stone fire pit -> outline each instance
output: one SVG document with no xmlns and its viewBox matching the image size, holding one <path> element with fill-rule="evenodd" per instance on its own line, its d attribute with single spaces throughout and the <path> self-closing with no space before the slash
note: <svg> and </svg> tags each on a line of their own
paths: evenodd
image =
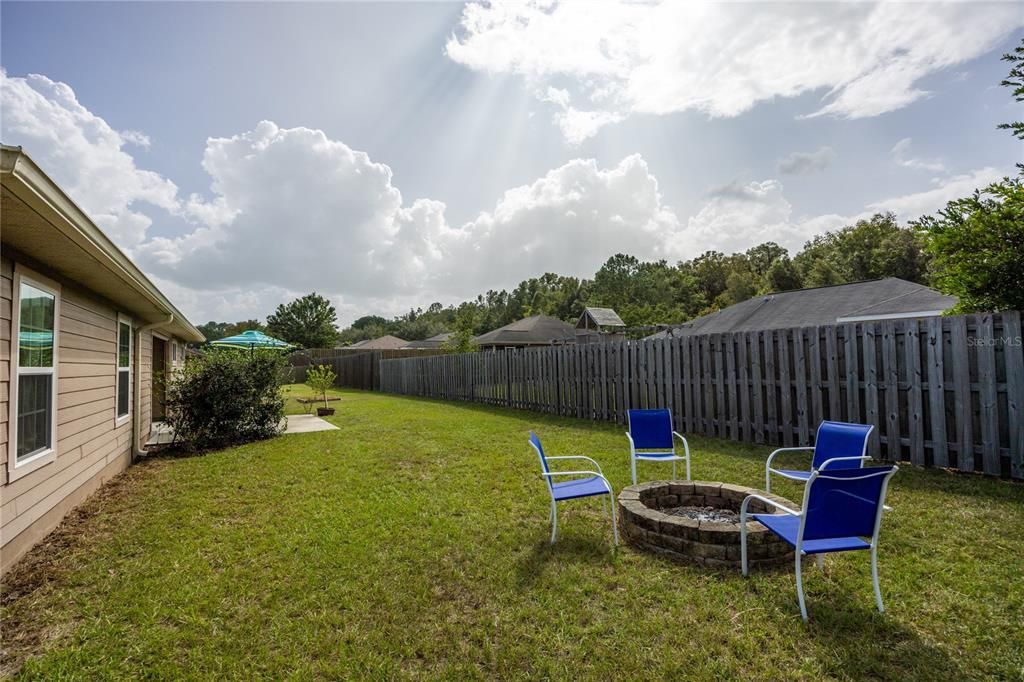
<svg viewBox="0 0 1024 682">
<path fill-rule="evenodd" d="M 619 494 L 620 524 L 624 537 L 635 546 L 708 567 L 740 568 L 740 538 L 739 509 L 744 498 L 754 492 L 794 509 L 799 506 L 788 500 L 753 488 L 718 482 L 692 481 L 654 481 L 624 488 Z M 791 563 L 794 559 L 792 548 L 756 521 L 748 521 L 748 555 L 751 567 Z M 747 509 L 753 513 L 774 512 L 755 499 Z"/>
</svg>

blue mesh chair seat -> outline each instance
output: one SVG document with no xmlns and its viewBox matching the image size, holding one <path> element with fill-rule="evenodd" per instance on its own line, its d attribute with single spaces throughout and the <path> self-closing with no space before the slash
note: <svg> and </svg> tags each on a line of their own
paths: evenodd
<svg viewBox="0 0 1024 682">
<path fill-rule="evenodd" d="M 803 554 L 812 554 L 834 552 L 869 549 L 871 545 L 858 536 L 822 539 L 816 540 L 805 540 L 802 545 Z M 799 528 L 800 522 L 798 517 L 785 515 L 754 514 L 753 517 L 790 545 L 795 548 L 799 537 Z"/>
<path fill-rule="evenodd" d="M 629 429 L 626 434 L 630 444 L 630 456 L 633 485 L 637 483 L 636 461 L 653 461 L 672 462 L 672 478 L 676 478 L 676 462 L 685 461 L 686 480 L 690 480 L 690 458 L 688 444 L 685 438 L 673 430 L 671 412 L 666 409 L 652 409 L 642 410 L 634 409 L 627 412 Z M 684 454 L 680 455 L 676 452 L 675 437 L 682 441 Z"/>
<path fill-rule="evenodd" d="M 552 490 L 554 498 L 557 501 L 599 495 L 610 494 L 611 490 L 606 480 L 600 477 L 594 476 L 591 477 L 556 483 L 552 484 Z"/>
<path fill-rule="evenodd" d="M 787 508 L 761 495 L 748 495 L 742 503 L 740 513 L 741 543 L 741 562 L 744 576 L 748 575 L 747 536 L 748 507 L 751 500 L 758 500 L 779 510 L 782 514 L 754 514 L 748 515 L 794 548 L 797 594 L 803 621 L 808 619 L 802 583 L 801 562 L 804 555 L 818 555 L 819 565 L 823 566 L 822 557 L 825 553 L 870 550 L 872 579 L 877 608 L 884 613 L 877 571 L 877 545 L 887 486 L 899 467 L 893 466 L 830 469 L 815 469 L 810 472 L 804 491 L 802 510 L 798 511 Z"/>
<path fill-rule="evenodd" d="M 612 486 L 604 475 L 599 464 L 591 458 L 583 456 L 567 456 L 549 457 L 545 453 L 539 437 L 531 430 L 529 441 L 530 446 L 534 449 L 539 458 L 542 469 L 542 477 L 545 481 L 551 497 L 549 518 L 552 528 L 550 542 L 555 543 L 557 536 L 557 503 L 561 501 L 597 496 L 602 496 L 602 503 L 610 514 L 613 530 L 614 545 L 618 545 L 618 532 Z M 550 470 L 549 461 L 574 460 L 588 462 L 595 470 L 554 471 Z M 574 477 L 569 480 L 556 482 L 552 479 L 563 477 Z"/>
<path fill-rule="evenodd" d="M 765 467 L 766 491 L 771 492 L 771 477 L 774 474 L 791 480 L 806 481 L 810 478 L 811 471 L 824 468 L 831 470 L 860 468 L 868 457 L 866 453 L 869 436 L 874 426 L 830 421 L 823 421 L 818 427 L 814 447 L 790 447 L 778 448 L 769 455 Z M 811 470 L 780 469 L 772 466 L 773 461 L 779 453 L 793 451 L 813 451 Z"/>
</svg>

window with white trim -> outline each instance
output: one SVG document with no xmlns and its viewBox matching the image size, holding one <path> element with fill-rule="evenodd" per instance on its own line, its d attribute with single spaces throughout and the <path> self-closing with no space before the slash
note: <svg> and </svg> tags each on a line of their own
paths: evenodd
<svg viewBox="0 0 1024 682">
<path fill-rule="evenodd" d="M 176 365 L 178 360 L 178 346 L 176 341 L 171 341 L 171 362 L 172 366 Z"/>
<path fill-rule="evenodd" d="M 116 413 L 117 422 L 122 423 L 129 417 L 131 401 L 131 371 L 132 349 L 132 330 L 130 320 L 120 315 L 118 315 L 117 351 Z"/>
<path fill-rule="evenodd" d="M 57 322 L 59 318 L 59 286 L 43 278 L 25 274 L 20 267 L 15 272 L 14 306 L 15 318 L 13 328 L 15 333 L 13 358 L 14 370 L 10 420 L 12 424 L 14 451 L 9 459 L 9 470 L 20 474 L 36 468 L 30 464 L 40 465 L 52 460 L 56 452 L 57 369 L 58 365 Z"/>
</svg>

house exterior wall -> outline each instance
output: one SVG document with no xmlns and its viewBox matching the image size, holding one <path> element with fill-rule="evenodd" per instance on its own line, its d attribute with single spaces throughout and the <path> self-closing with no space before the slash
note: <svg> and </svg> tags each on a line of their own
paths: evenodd
<svg viewBox="0 0 1024 682">
<path fill-rule="evenodd" d="M 18 255 L 5 248 L 0 258 L 0 465 L 0 573 L 5 573 L 24 553 L 59 524 L 64 515 L 108 479 L 125 469 L 131 461 L 133 421 L 140 418 L 142 439 L 150 433 L 151 333 L 133 334 L 133 353 L 142 353 L 140 374 L 142 409 L 135 415 L 135 400 L 131 401 L 132 418 L 115 425 L 116 345 L 118 310 L 101 298 L 67 280 L 56 277 L 35 263 L 26 263 L 27 267 L 60 283 L 59 317 L 57 323 L 57 366 L 56 459 L 12 480 L 7 463 L 14 450 L 9 441 L 9 422 L 13 344 L 14 272 Z M 141 323 L 132 319 L 133 327 Z"/>
</svg>

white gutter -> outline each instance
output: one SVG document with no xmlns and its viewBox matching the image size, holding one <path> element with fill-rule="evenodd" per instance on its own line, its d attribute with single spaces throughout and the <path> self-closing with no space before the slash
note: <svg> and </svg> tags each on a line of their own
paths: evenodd
<svg viewBox="0 0 1024 682">
<path fill-rule="evenodd" d="M 873 315 L 855 315 L 843 317 L 836 317 L 836 323 L 843 323 L 888 320 L 907 319 L 943 316 L 943 310 L 926 310 L 924 311 L 918 311 L 902 313 L 896 313 Z"/>
<path fill-rule="evenodd" d="M 135 377 L 134 406 L 132 430 L 132 462 L 149 453 L 143 449 L 144 443 L 141 432 L 141 354 L 141 340 L 143 332 L 170 324 L 174 321 L 175 317 L 174 313 L 168 313 L 168 319 L 144 325 L 135 329 Z M 151 383 L 152 381 L 152 368 L 151 370 Z"/>
</svg>

